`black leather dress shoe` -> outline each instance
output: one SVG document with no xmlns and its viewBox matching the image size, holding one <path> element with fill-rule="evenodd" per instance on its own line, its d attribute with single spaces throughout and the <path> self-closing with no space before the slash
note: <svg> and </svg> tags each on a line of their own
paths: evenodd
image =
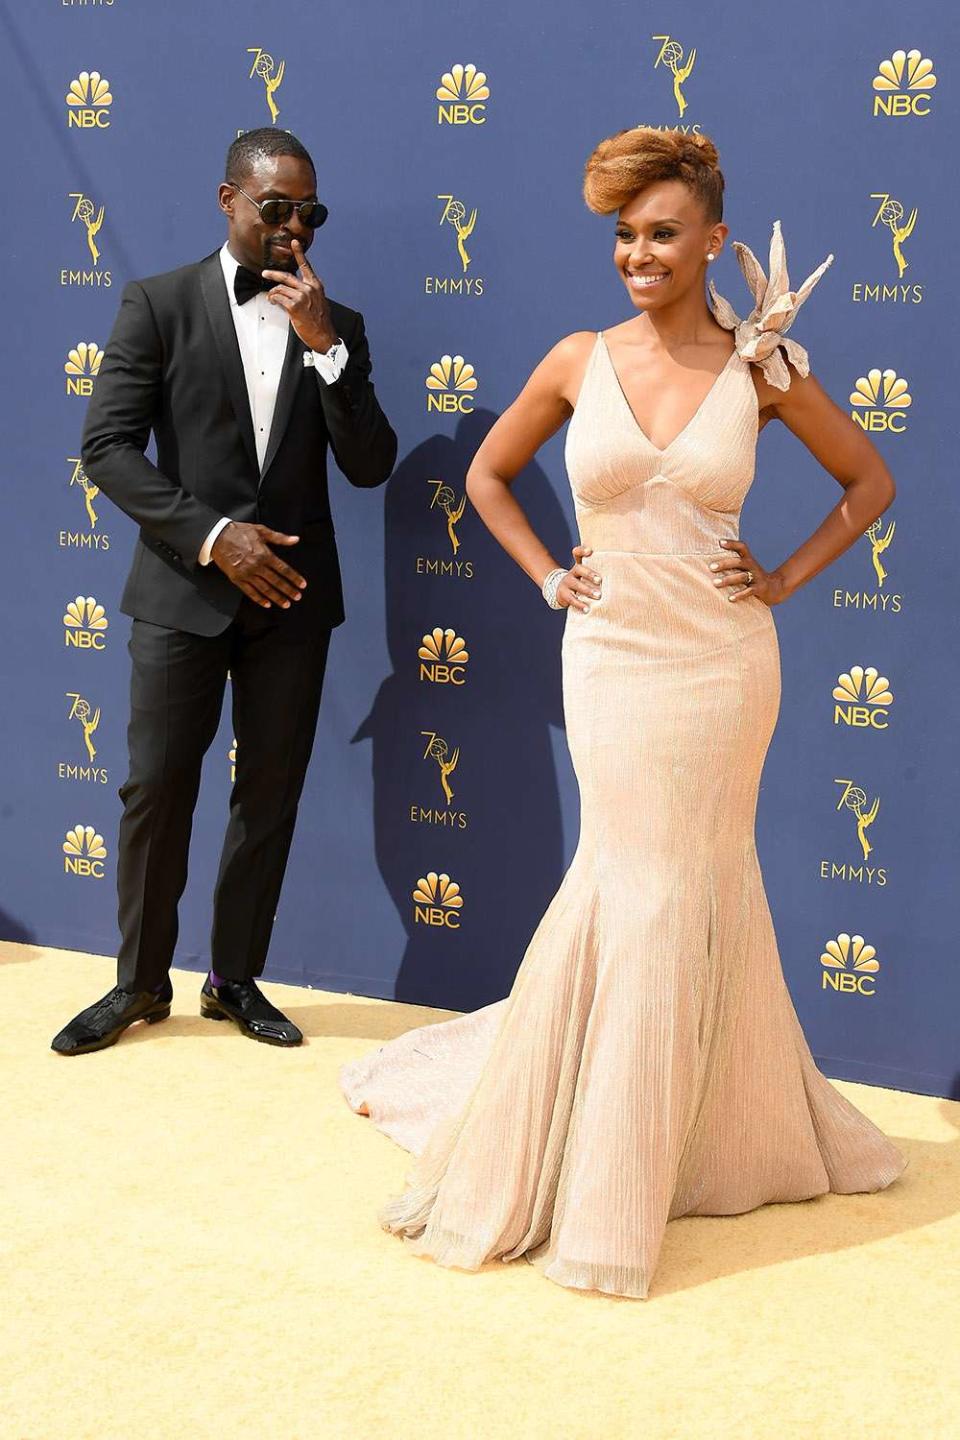
<svg viewBox="0 0 960 1440">
<path fill-rule="evenodd" d="M 169 1017 L 172 998 L 172 986 L 168 978 L 159 994 L 152 991 L 129 993 L 117 985 L 100 1000 L 77 1015 L 52 1041 L 51 1048 L 58 1053 L 68 1055 L 83 1054 L 107 1048 L 115 1043 L 126 1028 L 138 1021 L 143 1020 L 152 1025 Z"/>
<path fill-rule="evenodd" d="M 200 1014 L 205 1018 L 216 1020 L 232 1020 L 243 1033 L 262 1042 L 286 1047 L 299 1046 L 303 1039 L 302 1032 L 279 1010 L 268 1001 L 253 980 L 235 981 L 229 980 L 217 987 L 212 986 L 209 973 L 201 990 Z"/>
</svg>

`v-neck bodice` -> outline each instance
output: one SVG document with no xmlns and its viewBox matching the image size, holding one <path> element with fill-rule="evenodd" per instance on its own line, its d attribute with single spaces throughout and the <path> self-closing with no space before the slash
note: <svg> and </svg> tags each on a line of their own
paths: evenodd
<svg viewBox="0 0 960 1440">
<path fill-rule="evenodd" d="M 663 553 L 688 553 L 716 547 L 717 537 L 734 535 L 741 506 L 753 480 L 759 409 L 749 364 L 735 349 L 690 420 L 664 449 L 656 447 L 639 425 L 623 390 L 602 334 L 598 331 L 566 436 L 565 457 L 583 542 L 595 547 Z"/>
<path fill-rule="evenodd" d="M 713 391 L 722 379 L 737 350 L 732 351 L 721 370 L 715 377 L 706 394 L 688 420 L 666 446 L 657 446 L 647 432 L 636 418 L 635 412 L 622 383 L 608 346 L 604 332 L 600 331 L 597 337 L 601 348 L 622 396 L 625 405 L 634 421 L 638 432 L 657 454 L 664 455 L 679 441 L 694 424 L 700 413 L 707 404 Z"/>
</svg>

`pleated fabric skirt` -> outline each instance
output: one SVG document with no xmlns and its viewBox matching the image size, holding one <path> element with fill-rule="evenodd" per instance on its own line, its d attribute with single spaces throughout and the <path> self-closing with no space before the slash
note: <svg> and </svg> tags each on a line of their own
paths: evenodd
<svg viewBox="0 0 960 1440">
<path fill-rule="evenodd" d="M 773 615 L 758 599 L 731 604 L 713 587 L 704 557 L 597 550 L 592 557 L 603 576 L 603 598 L 586 613 L 567 611 L 563 644 L 563 684 L 567 737 L 581 793 L 581 832 L 574 860 L 530 941 L 509 996 L 476 1012 L 411 1031 L 341 1069 L 340 1084 L 348 1103 L 416 1156 L 403 1193 L 382 1205 L 379 1222 L 421 1256 L 472 1271 L 489 1260 L 526 1258 L 563 1286 L 646 1297 L 669 1218 L 733 1214 L 770 1202 L 881 1189 L 901 1174 L 907 1159 L 817 1070 L 786 987 L 755 848 L 754 827 L 760 775 L 781 699 L 779 657 Z"/>
</svg>

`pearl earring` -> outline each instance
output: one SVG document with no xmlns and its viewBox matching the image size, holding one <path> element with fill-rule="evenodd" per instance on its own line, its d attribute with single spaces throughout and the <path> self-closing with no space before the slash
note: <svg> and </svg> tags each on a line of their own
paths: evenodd
<svg viewBox="0 0 960 1440">
<path fill-rule="evenodd" d="M 708 261 L 712 261 L 715 257 L 714 252 L 708 252 L 706 257 Z"/>
</svg>

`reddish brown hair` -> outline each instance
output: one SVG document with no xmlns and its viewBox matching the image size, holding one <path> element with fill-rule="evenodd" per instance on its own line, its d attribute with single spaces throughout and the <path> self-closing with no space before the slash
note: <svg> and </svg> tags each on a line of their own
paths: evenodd
<svg viewBox="0 0 960 1440">
<path fill-rule="evenodd" d="M 718 165 L 718 150 L 705 134 L 685 134 L 679 131 L 640 126 L 616 133 L 598 144 L 586 162 L 583 192 L 587 206 L 597 214 L 610 214 L 623 208 L 639 191 L 656 182 L 678 179 L 701 201 L 707 221 L 711 223 L 722 220 L 724 177 Z"/>
</svg>

